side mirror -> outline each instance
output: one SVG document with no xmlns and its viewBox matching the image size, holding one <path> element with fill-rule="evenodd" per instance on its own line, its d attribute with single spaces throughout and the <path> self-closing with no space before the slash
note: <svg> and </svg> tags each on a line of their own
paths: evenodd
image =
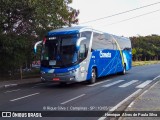
<svg viewBox="0 0 160 120">
<path fill-rule="evenodd" d="M 36 54 L 37 50 L 37 46 L 43 42 L 41 41 L 39 41 L 35 43 L 34 47 L 34 51 Z"/>
<path fill-rule="evenodd" d="M 78 39 L 76 45 L 76 49 L 79 50 L 80 49 L 80 45 L 81 41 L 86 40 L 86 37 L 82 37 Z"/>
</svg>

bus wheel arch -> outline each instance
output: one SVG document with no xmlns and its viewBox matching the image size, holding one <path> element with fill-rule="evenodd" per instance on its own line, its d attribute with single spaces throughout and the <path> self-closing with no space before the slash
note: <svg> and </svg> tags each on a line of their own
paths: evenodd
<svg viewBox="0 0 160 120">
<path fill-rule="evenodd" d="M 91 70 L 91 79 L 89 81 L 90 84 L 94 84 L 96 82 L 97 76 L 97 67 L 93 67 Z"/>
<path fill-rule="evenodd" d="M 123 70 L 121 73 L 123 75 L 127 74 L 126 73 L 126 63 L 124 63 Z"/>
</svg>

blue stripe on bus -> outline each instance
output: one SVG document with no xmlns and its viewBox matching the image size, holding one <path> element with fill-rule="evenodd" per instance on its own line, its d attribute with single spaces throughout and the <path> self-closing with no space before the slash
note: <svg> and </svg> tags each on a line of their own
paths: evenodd
<svg viewBox="0 0 160 120">
<path fill-rule="evenodd" d="M 66 35 L 73 34 L 78 34 L 80 32 L 78 30 L 74 30 L 72 31 L 68 31 L 56 32 L 54 31 L 48 32 L 47 36 L 62 35 Z"/>
</svg>

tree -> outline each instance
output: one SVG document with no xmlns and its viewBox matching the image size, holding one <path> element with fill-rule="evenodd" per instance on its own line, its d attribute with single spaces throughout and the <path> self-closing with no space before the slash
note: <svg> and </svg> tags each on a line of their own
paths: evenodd
<svg viewBox="0 0 160 120">
<path fill-rule="evenodd" d="M 143 60 L 159 60 L 160 58 L 160 51 L 159 53 L 160 47 L 160 36 L 156 35 L 150 35 L 152 36 L 147 36 L 143 37 L 143 36 L 136 37 L 132 37 L 130 38 L 132 43 L 132 49 L 133 57 L 134 59 L 136 55 L 138 57 L 138 59 Z M 135 52 L 136 50 L 136 54 Z"/>
<path fill-rule="evenodd" d="M 72 4 L 72 0 L 1 0 L 0 5 L 0 59 L 1 59 L 0 63 L 1 69 L 0 68 L 0 73 L 6 73 L 11 70 L 13 74 L 18 68 L 22 69 L 22 67 L 26 62 L 30 64 L 31 61 L 33 61 L 33 51 L 32 51 L 34 43 L 38 40 L 42 38 L 47 31 L 65 26 L 72 26 L 70 25 L 79 23 L 77 18 L 79 13 L 79 11 L 68 6 L 71 2 Z"/>
<path fill-rule="evenodd" d="M 42 30 L 46 30 L 46 31 L 54 29 L 59 28 L 66 25 L 69 26 L 71 26 L 71 24 L 75 24 L 79 22 L 78 21 L 77 17 L 79 13 L 79 10 L 73 9 L 74 8 L 68 6 L 68 4 L 72 3 L 72 0 L 1 0 L 1 6 L 0 4 L 1 9 L 0 13 L 1 17 L 1 27 L 5 33 L 15 33 L 19 35 L 25 34 L 30 35 L 33 31 L 37 32 L 39 29 Z"/>
<path fill-rule="evenodd" d="M 132 49 L 133 60 L 137 60 L 136 52 L 137 54 L 137 52 L 135 48 Z"/>
</svg>

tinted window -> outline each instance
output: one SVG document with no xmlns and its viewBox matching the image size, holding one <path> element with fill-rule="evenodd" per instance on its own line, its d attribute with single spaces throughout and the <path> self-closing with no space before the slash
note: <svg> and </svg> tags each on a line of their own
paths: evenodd
<svg viewBox="0 0 160 120">
<path fill-rule="evenodd" d="M 96 33 L 96 31 L 93 35 L 92 49 L 116 49 L 116 45 L 114 39 L 112 39 L 112 37 L 108 34 L 104 34 Z"/>
</svg>

